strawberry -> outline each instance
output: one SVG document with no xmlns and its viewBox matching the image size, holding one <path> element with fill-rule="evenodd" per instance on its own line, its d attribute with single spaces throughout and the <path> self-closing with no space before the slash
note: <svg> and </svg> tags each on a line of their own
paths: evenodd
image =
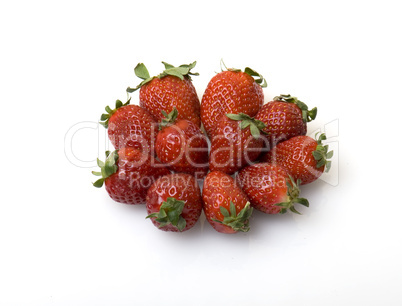
<svg viewBox="0 0 402 306">
<path fill-rule="evenodd" d="M 326 140 L 326 136 L 323 132 L 317 140 L 314 139 L 308 136 L 297 136 L 278 144 L 274 149 L 270 151 L 262 157 L 262 160 L 280 165 L 285 168 L 292 177 L 296 180 L 300 180 L 302 185 L 310 183 L 318 179 L 324 171 L 329 171 L 331 164 L 329 160 L 333 155 L 333 151 L 328 152 L 328 145 L 323 145 L 321 141 Z"/>
<path fill-rule="evenodd" d="M 221 117 L 216 130 L 216 134 L 212 140 L 211 145 L 211 151 L 209 161 L 210 170 L 213 171 L 218 170 L 231 175 L 245 166 L 249 165 L 259 157 L 264 144 L 263 138 L 260 135 L 260 130 L 265 129 L 265 124 L 260 121 L 254 119 L 245 114 L 239 113 L 241 114 L 227 114 Z"/>
<path fill-rule="evenodd" d="M 229 112 L 234 114 L 243 113 L 252 117 L 255 116 L 263 104 L 265 98 L 261 87 L 267 87 L 266 82 L 262 75 L 261 75 L 251 68 L 247 67 L 244 72 L 239 69 L 230 68 L 215 75 L 210 81 L 203 95 L 201 103 L 201 119 L 208 136 L 212 139 L 215 134 L 216 127 L 221 117 Z"/>
<path fill-rule="evenodd" d="M 164 166 L 156 162 L 152 156 L 133 148 L 127 147 L 112 152 L 106 151 L 106 162 L 98 160 L 98 165 L 102 170 L 99 172 L 92 171 L 93 175 L 102 176 L 93 185 L 99 188 L 105 184 L 106 190 L 111 198 L 118 202 L 128 204 L 141 204 L 145 203 L 147 190 L 158 177 L 171 173 Z"/>
<path fill-rule="evenodd" d="M 140 88 L 139 99 L 139 104 L 150 112 L 159 123 L 163 118 L 162 111 L 169 113 L 176 107 L 179 112 L 179 119 L 186 119 L 201 127 L 200 112 L 200 102 L 190 76 L 199 74 L 190 72 L 195 67 L 196 62 L 186 65 L 175 67 L 162 61 L 166 69 L 157 76 L 151 77 L 147 69 L 143 63 L 139 63 L 134 69 L 135 75 L 143 80 L 137 87 L 133 88 L 128 87 L 127 92 L 132 93 Z"/>
<path fill-rule="evenodd" d="M 202 210 L 202 199 L 200 189 L 194 176 L 188 174 L 178 173 L 163 176 L 157 179 L 147 191 L 146 206 L 148 214 L 147 218 L 151 218 L 153 224 L 160 229 L 164 231 L 182 232 L 191 228 L 195 225 L 201 214 Z"/>
<path fill-rule="evenodd" d="M 160 130 L 156 138 L 155 149 L 157 155 L 160 161 L 168 166 L 168 168 L 176 172 L 188 173 L 200 177 L 204 177 L 208 170 L 208 144 L 205 136 L 197 125 L 190 121 L 185 119 L 177 120 L 178 112 L 176 108 L 169 114 L 163 112 L 165 117 L 160 124 Z"/>
<path fill-rule="evenodd" d="M 151 152 L 153 144 L 154 144 L 157 131 L 156 129 L 157 123 L 149 113 L 147 110 L 137 105 L 129 105 L 131 98 L 124 104 L 119 100 L 116 101 L 115 109 L 111 109 L 108 105 L 105 109 L 107 113 L 101 115 L 101 124 L 108 129 L 108 136 L 112 144 L 117 150 L 124 147 L 132 147 L 140 150 L 147 154 Z"/>
<path fill-rule="evenodd" d="M 317 107 L 309 111 L 307 105 L 296 98 L 289 95 L 281 95 L 274 98 L 274 100 L 266 104 L 260 109 L 255 118 L 266 124 L 266 128 L 264 130 L 272 147 L 281 141 L 283 141 L 295 136 L 306 135 L 307 131 L 307 122 L 314 120 L 317 114 Z"/>
<path fill-rule="evenodd" d="M 258 163 L 241 170 L 236 178 L 239 184 L 250 199 L 251 206 L 265 213 L 270 214 L 285 213 L 288 209 L 293 212 L 300 214 L 295 208 L 294 204 L 298 203 L 308 207 L 309 203 L 308 200 L 299 197 L 299 181 L 296 183 L 283 167 L 267 163 Z"/>
<path fill-rule="evenodd" d="M 213 227 L 218 232 L 231 234 L 240 231 L 245 232 L 249 231 L 249 219 L 252 213 L 252 209 L 247 197 L 240 187 L 236 183 L 234 179 L 225 173 L 218 171 L 211 171 L 206 177 L 204 181 L 202 198 L 204 203 L 203 209 L 207 220 Z"/>
</svg>

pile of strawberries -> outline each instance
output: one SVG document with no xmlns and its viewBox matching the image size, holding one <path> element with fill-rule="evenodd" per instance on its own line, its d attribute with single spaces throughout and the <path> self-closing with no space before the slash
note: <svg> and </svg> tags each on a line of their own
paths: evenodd
<svg viewBox="0 0 402 306">
<path fill-rule="evenodd" d="M 186 231 L 195 225 L 203 210 L 207 220 L 217 232 L 228 233 L 245 232 L 250 230 L 249 220 L 254 208 L 268 214 L 284 213 L 289 210 L 297 214 L 296 203 L 309 207 L 308 199 L 300 197 L 300 185 L 312 183 L 325 171 L 329 171 L 332 153 L 322 141 L 326 139 L 325 134 L 316 135 L 316 140 L 306 135 L 308 122 L 316 118 L 317 108 L 309 110 L 306 104 L 289 95 L 280 95 L 264 105 L 263 87 L 267 85 L 262 75 L 248 67 L 243 70 L 225 67 L 210 80 L 200 102 L 191 78 L 199 73 L 191 73 L 197 62 L 176 67 L 164 62 L 165 69 L 161 74 L 151 77 L 145 65 L 141 63 L 134 68 L 135 73 L 142 81 L 136 88 L 126 88 L 129 94 L 139 89 L 139 105 L 130 104 L 131 97 L 125 104 L 117 99 L 114 110 L 107 106 L 100 122 L 107 129 L 109 138 L 116 150 L 112 152 L 107 151 L 105 161 L 98 160 L 99 172 L 92 173 L 100 177 L 93 185 L 98 188 L 104 185 L 111 198 L 118 202 L 128 204 L 146 204 L 149 219 L 161 230 L 179 232 Z M 202 193 L 199 184 L 203 184 Z"/>
</svg>

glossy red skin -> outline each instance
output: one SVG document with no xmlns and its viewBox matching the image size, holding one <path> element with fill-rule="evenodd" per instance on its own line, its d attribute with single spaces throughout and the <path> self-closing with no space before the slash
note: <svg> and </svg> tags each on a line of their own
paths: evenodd
<svg viewBox="0 0 402 306">
<path fill-rule="evenodd" d="M 264 144 L 263 138 L 256 139 L 251 135 L 250 128 L 241 129 L 240 125 L 240 121 L 231 120 L 226 115 L 221 117 L 216 132 L 216 134 L 211 143 L 211 150 L 209 158 L 209 167 L 211 171 L 221 171 L 228 174 L 232 174 L 244 167 L 249 165 L 259 157 Z"/>
<path fill-rule="evenodd" d="M 202 198 L 204 204 L 203 208 L 207 220 L 215 230 L 222 233 L 230 234 L 237 233 L 231 227 L 224 225 L 212 220 L 213 219 L 223 221 L 224 217 L 220 211 L 220 205 L 230 211 L 230 201 L 232 201 L 236 208 L 236 213 L 239 213 L 245 206 L 249 200 L 246 195 L 231 176 L 219 171 L 213 171 L 208 173 L 204 181 Z"/>
<path fill-rule="evenodd" d="M 186 225 L 183 231 L 188 230 L 194 226 L 200 217 L 202 210 L 202 201 L 201 192 L 197 181 L 194 176 L 182 173 L 177 173 L 166 175 L 161 177 L 148 189 L 146 201 L 146 206 L 148 214 L 159 212 L 161 204 L 166 201 L 169 196 L 186 202 L 185 203 L 181 216 L 186 220 Z M 165 231 L 180 232 L 177 228 L 170 224 L 169 224 L 159 229 Z M 151 218 L 152 223 L 159 228 L 160 224 L 153 218 Z"/>
<path fill-rule="evenodd" d="M 290 177 L 284 168 L 280 166 L 267 163 L 259 163 L 245 168 L 240 171 L 236 179 L 250 200 L 251 206 L 267 214 L 276 214 L 280 212 L 281 208 L 274 205 L 288 200 L 286 180 Z"/>
<path fill-rule="evenodd" d="M 140 105 L 148 110 L 158 123 L 165 118 L 162 113 L 162 110 L 169 114 L 175 106 L 178 111 L 178 119 L 186 119 L 191 121 L 199 127 L 201 126 L 200 113 L 200 102 L 193 83 L 186 77 L 182 80 L 177 77 L 168 75 L 162 78 L 155 78 L 141 87 L 139 95 Z"/>
<path fill-rule="evenodd" d="M 137 105 L 127 105 L 116 110 L 109 120 L 108 127 L 108 135 L 111 142 L 117 150 L 124 147 L 130 147 L 138 149 L 146 153 L 151 152 L 158 130 L 156 122 L 147 110 Z"/>
<path fill-rule="evenodd" d="M 272 147 L 278 143 L 299 135 L 306 135 L 307 129 L 307 124 L 303 121 L 302 112 L 300 108 L 296 104 L 279 101 L 272 101 L 264 104 L 255 117 L 255 119 L 259 120 L 266 124 L 266 128 L 263 131 L 267 133 L 265 137 L 271 142 Z"/>
<path fill-rule="evenodd" d="M 146 194 L 148 189 L 156 179 L 163 175 L 170 174 L 169 170 L 158 162 L 151 156 L 133 148 L 123 148 L 118 151 L 119 158 L 117 164 L 118 168 L 117 172 L 105 179 L 105 188 L 111 198 L 118 202 L 126 204 L 144 204 L 146 200 Z"/>
<path fill-rule="evenodd" d="M 254 78 L 243 72 L 223 71 L 223 72 L 216 74 L 210 81 L 203 95 L 201 103 L 201 119 L 208 136 L 211 138 L 216 134 L 215 131 L 220 118 L 227 113 L 235 113 L 233 114 L 243 113 L 248 115 L 254 117 L 262 106 L 264 102 L 264 95 L 261 86 L 255 82 Z"/>
<path fill-rule="evenodd" d="M 158 134 L 156 139 L 155 150 L 160 161 L 168 166 L 168 168 L 176 172 L 181 172 L 194 175 L 198 178 L 204 177 L 208 171 L 208 144 L 205 136 L 197 125 L 190 121 L 186 120 L 178 120 L 175 124 L 163 128 Z"/>
<path fill-rule="evenodd" d="M 317 168 L 317 163 L 313 156 L 313 151 L 315 151 L 318 143 L 312 138 L 308 136 L 297 136 L 280 143 L 272 150 L 262 157 L 262 161 L 264 161 L 278 164 L 285 168 L 295 181 L 300 178 L 302 185 L 310 183 L 318 179 L 323 173 L 325 166 Z"/>
</svg>

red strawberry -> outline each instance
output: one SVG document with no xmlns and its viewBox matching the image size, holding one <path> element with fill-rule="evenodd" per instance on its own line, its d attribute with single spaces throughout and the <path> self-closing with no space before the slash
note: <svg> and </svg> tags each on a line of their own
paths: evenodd
<svg viewBox="0 0 402 306">
<path fill-rule="evenodd" d="M 172 170 L 176 172 L 182 172 L 191 174 L 197 177 L 204 177 L 208 170 L 208 144 L 205 136 L 197 125 L 190 121 L 185 119 L 179 120 L 175 120 L 178 116 L 178 112 L 176 108 L 169 114 L 164 113 L 165 117 L 160 126 L 161 129 L 158 134 L 156 139 L 155 150 L 160 161 L 168 166 Z"/>
<path fill-rule="evenodd" d="M 156 162 L 153 157 L 136 149 L 127 147 L 111 152 L 106 152 L 106 161 L 103 162 L 98 159 L 98 165 L 102 170 L 99 172 L 92 172 L 94 175 L 103 176 L 92 185 L 99 188 L 105 183 L 106 190 L 111 198 L 116 201 L 127 204 L 141 204 L 145 203 L 147 190 L 158 177 L 171 173 L 164 166 Z"/>
<path fill-rule="evenodd" d="M 234 179 L 225 173 L 218 171 L 212 171 L 205 177 L 203 188 L 203 196 L 204 207 L 203 207 L 207 220 L 213 227 L 218 232 L 231 234 L 240 231 L 245 232 L 249 231 L 249 219 L 252 213 L 252 209 L 247 197 L 240 187 L 236 183 Z"/>
<path fill-rule="evenodd" d="M 260 109 L 255 118 L 266 124 L 264 131 L 270 141 L 272 146 L 276 145 L 278 142 L 286 140 L 292 137 L 306 134 L 307 130 L 307 123 L 315 119 L 317 112 L 317 107 L 309 111 L 307 105 L 296 98 L 289 95 L 281 95 L 274 98 L 274 101 L 269 102 Z"/>
<path fill-rule="evenodd" d="M 322 140 L 327 140 L 324 133 L 319 136 L 318 141 L 308 136 L 297 136 L 280 143 L 272 150 L 262 157 L 262 160 L 280 165 L 285 168 L 292 177 L 296 180 L 301 180 L 301 185 L 310 183 L 318 179 L 322 174 L 324 170 L 329 171 L 332 162 L 328 160 L 333 156 L 333 151 L 328 152 L 328 145 L 322 145 Z"/>
<path fill-rule="evenodd" d="M 200 112 L 200 102 L 191 79 L 191 75 L 198 75 L 198 73 L 192 73 L 191 69 L 195 67 L 196 62 L 186 65 L 175 67 L 162 61 L 165 66 L 165 70 L 159 75 L 154 77 L 150 77 L 149 73 L 144 64 L 140 63 L 134 69 L 136 76 L 143 80 L 136 88 L 127 88 L 127 92 L 133 92 L 140 89 L 139 97 L 141 106 L 147 109 L 159 123 L 163 118 L 162 111 L 169 113 L 176 107 L 179 112 L 179 119 L 186 119 L 201 127 Z"/>
<path fill-rule="evenodd" d="M 170 174 L 159 178 L 148 190 L 147 195 L 146 206 L 148 214 L 147 218 L 151 218 L 153 224 L 163 231 L 168 231 L 179 232 L 185 231 L 193 227 L 199 218 L 202 211 L 202 199 L 200 189 L 194 176 L 187 174 L 180 173 L 178 174 Z"/>
<path fill-rule="evenodd" d="M 149 154 L 154 143 L 157 131 L 156 127 L 157 123 L 149 113 L 147 110 L 137 105 L 129 105 L 130 99 L 124 104 L 119 100 L 116 101 L 116 107 L 112 110 L 108 105 L 105 109 L 107 113 L 101 115 L 101 124 L 108 129 L 108 135 L 111 142 L 117 150 L 124 147 L 130 147 L 138 149 L 147 154 Z"/>
<path fill-rule="evenodd" d="M 263 138 L 260 135 L 260 130 L 265 129 L 265 124 L 246 115 L 241 113 L 242 114 L 227 114 L 221 117 L 216 130 L 216 134 L 212 140 L 211 145 L 211 151 L 209 161 L 210 170 L 213 171 L 218 170 L 228 174 L 232 174 L 244 167 L 249 165 L 259 157 L 264 144 Z"/>
<path fill-rule="evenodd" d="M 211 79 L 203 95 L 201 103 L 201 119 L 205 129 L 209 137 L 213 138 L 218 123 L 221 117 L 229 112 L 234 114 L 243 113 L 252 117 L 256 115 L 259 110 L 262 106 L 264 101 L 264 96 L 262 88 L 267 86 L 264 78 L 255 71 L 247 67 L 243 72 L 239 69 L 228 69 L 217 74 Z M 257 79 L 252 78 L 257 76 Z"/>
<path fill-rule="evenodd" d="M 284 168 L 280 166 L 267 163 L 259 163 L 245 168 L 239 172 L 237 180 L 249 198 L 253 207 L 265 213 L 270 214 L 285 213 L 288 209 L 296 213 L 300 213 L 295 209 L 294 204 L 298 203 L 308 207 L 309 205 L 307 200 L 299 197 L 299 189 L 298 184 L 288 174 Z"/>
</svg>

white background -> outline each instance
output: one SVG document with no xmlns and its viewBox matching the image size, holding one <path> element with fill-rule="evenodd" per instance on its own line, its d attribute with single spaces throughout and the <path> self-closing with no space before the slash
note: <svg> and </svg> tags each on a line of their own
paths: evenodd
<svg viewBox="0 0 402 306">
<path fill-rule="evenodd" d="M 400 132 L 402 52 L 400 30 L 402 25 L 398 1 L 220 1 L 192 3 L 188 1 L 5 1 L 0 5 L 1 53 L 0 62 L 1 140 L 0 273 L 0 305 L 190 305 L 402 305 L 402 265 L 402 208 L 400 174 Z M 94 161 L 105 149 L 105 131 L 97 122 L 106 105 L 113 105 L 116 99 L 126 99 L 125 87 L 139 84 L 132 70 L 138 62 L 144 62 L 153 76 L 163 69 L 161 60 L 178 65 L 198 60 L 195 70 L 201 74 L 193 79 L 200 98 L 210 78 L 218 71 L 221 57 L 228 67 L 242 68 L 249 66 L 267 77 L 268 88 L 264 89 L 266 102 L 281 93 L 291 93 L 319 111 L 317 119 L 309 126 L 309 135 L 317 130 L 326 131 L 335 156 L 332 172 L 302 190 L 302 195 L 310 199 L 311 208 L 300 208 L 302 215 L 269 216 L 256 212 L 251 221 L 251 230 L 248 234 L 225 235 L 215 232 L 203 218 L 192 230 L 181 234 L 160 232 L 147 220 L 144 206 L 129 206 L 112 202 L 104 189 L 92 188 Z"/>
</svg>

